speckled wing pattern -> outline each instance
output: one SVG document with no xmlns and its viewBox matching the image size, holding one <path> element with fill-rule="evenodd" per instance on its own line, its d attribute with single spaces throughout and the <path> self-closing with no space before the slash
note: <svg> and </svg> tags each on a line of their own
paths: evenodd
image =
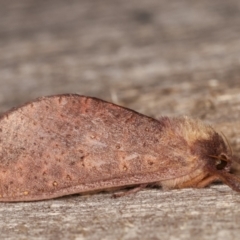
<svg viewBox="0 0 240 240">
<path fill-rule="evenodd" d="M 188 165 L 180 159 L 170 159 L 174 157 L 163 148 L 171 148 L 174 152 L 174 146 L 164 141 L 164 124 L 161 122 L 128 109 L 94 98 L 75 95 L 60 95 L 49 97 L 44 97 L 8 112 L 0 118 L 0 201 L 23 201 L 47 199 L 65 195 L 140 184 L 157 182 L 165 179 L 169 179 L 188 174 L 194 166 Z"/>
</svg>

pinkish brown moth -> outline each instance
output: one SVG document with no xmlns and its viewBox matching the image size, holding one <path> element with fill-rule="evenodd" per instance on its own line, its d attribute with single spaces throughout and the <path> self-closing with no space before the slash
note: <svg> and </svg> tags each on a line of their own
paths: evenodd
<svg viewBox="0 0 240 240">
<path fill-rule="evenodd" d="M 8 202 L 19 201 L 29 201 L 49 199 L 71 194 L 93 192 L 125 188 L 131 186 L 137 190 L 149 185 L 155 185 L 167 189 L 192 187 L 197 188 L 202 188 L 215 181 L 222 181 L 236 191 L 240 191 L 240 181 L 238 177 L 230 173 L 231 164 L 235 160 L 221 135 L 216 132 L 212 127 L 187 117 L 171 118 L 163 117 L 158 120 L 148 117 L 129 109 L 95 98 L 76 95 L 58 95 L 41 98 L 3 114 L 0 119 L 0 201 Z"/>
</svg>

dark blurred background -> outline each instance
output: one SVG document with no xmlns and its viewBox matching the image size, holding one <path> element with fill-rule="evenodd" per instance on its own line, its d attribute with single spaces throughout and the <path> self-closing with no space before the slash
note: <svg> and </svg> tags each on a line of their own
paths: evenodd
<svg viewBox="0 0 240 240">
<path fill-rule="evenodd" d="M 240 0 L 220 0 L 216 1 L 202 0 L 82 0 L 53 0 L 49 1 L 25 0 L 0 1 L 0 112 L 41 96 L 63 93 L 75 93 L 98 97 L 136 110 L 154 117 L 162 115 L 188 115 L 199 118 L 216 126 L 227 136 L 235 154 L 240 152 Z M 224 239 L 227 235 L 229 239 L 239 239 L 239 226 L 233 224 L 231 219 L 240 220 L 238 199 L 233 200 L 232 191 L 226 188 L 229 193 L 226 205 L 222 205 L 221 198 L 216 197 L 222 192 L 214 191 L 185 195 L 185 192 L 179 192 L 182 202 L 174 195 L 169 195 L 166 205 L 170 200 L 171 204 L 160 211 L 153 201 L 147 208 L 141 204 L 142 218 L 138 216 L 136 204 L 135 218 L 131 218 L 132 209 L 126 217 L 133 229 L 133 235 L 119 235 L 119 239 L 155 239 L 161 235 L 163 239 L 186 239 L 186 236 L 192 236 L 196 239 Z M 12 226 L 17 226 L 21 230 L 12 232 L 12 240 L 28 234 L 35 239 L 47 239 L 44 232 L 46 221 L 37 219 L 24 222 L 25 217 L 37 216 L 43 207 L 48 215 L 53 214 L 46 206 L 47 205 L 28 205 L 31 211 L 18 211 L 13 204 L 9 209 L 2 205 L 2 222 L 7 223 L 13 221 Z M 87 232 L 89 239 L 102 239 L 107 229 L 112 229 L 107 239 L 114 239 L 111 234 L 120 229 L 118 223 L 122 213 L 110 215 L 106 211 L 105 218 L 94 217 L 90 214 L 83 215 Z M 64 219 L 70 235 L 63 235 L 68 239 L 84 239 L 75 237 L 80 233 L 74 232 L 81 218 L 76 217 L 73 229 L 71 219 Z M 63 226 L 62 220 L 55 219 L 49 231 L 61 239 L 55 230 Z M 98 211 L 108 209 L 109 203 L 105 203 L 106 195 L 99 199 L 91 198 L 95 205 L 99 201 L 104 202 Z M 7 238 L 12 231 L 9 225 L 0 226 L 1 234 Z M 97 224 L 99 228 L 95 238 L 90 233 Z M 72 208 L 77 208 L 77 213 L 81 212 L 82 204 L 77 207 L 77 201 Z M 65 200 L 57 203 L 66 211 Z M 184 215 L 190 205 L 194 209 L 188 215 Z M 110 227 L 101 221 L 109 218 Z M 130 200 L 129 207 L 135 206 L 136 202 Z M 145 225 L 156 220 L 159 224 Z M 160 200 L 168 195 L 161 193 Z M 147 219 L 144 226 L 141 218 Z M 216 221 L 215 229 L 211 224 Z M 169 226 L 175 226 L 170 232 Z M 155 214 L 160 217 L 155 219 Z M 146 201 L 143 195 L 142 201 Z M 203 198 L 208 195 L 208 199 Z M 188 206 L 183 205 L 187 202 Z"/>
</svg>

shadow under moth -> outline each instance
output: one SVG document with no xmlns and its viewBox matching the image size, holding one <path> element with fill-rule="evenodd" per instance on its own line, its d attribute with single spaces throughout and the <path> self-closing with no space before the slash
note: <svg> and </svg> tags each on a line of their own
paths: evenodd
<svg viewBox="0 0 240 240">
<path fill-rule="evenodd" d="M 157 120 L 120 106 L 95 98 L 69 94 L 43 97 L 2 114 L 0 121 L 0 201 L 6 202 L 23 201 L 32 201 L 55 198 L 66 195 L 120 189 L 132 186 L 132 192 L 136 191 L 147 186 L 160 186 L 165 189 L 184 188 L 190 187 L 197 188 L 202 188 L 215 181 L 221 181 L 236 191 L 240 192 L 240 178 L 230 173 L 232 162 L 239 160 L 232 155 L 231 150 L 223 137 L 210 126 L 204 124 L 200 121 L 185 117 L 173 118 L 163 117 Z"/>
</svg>

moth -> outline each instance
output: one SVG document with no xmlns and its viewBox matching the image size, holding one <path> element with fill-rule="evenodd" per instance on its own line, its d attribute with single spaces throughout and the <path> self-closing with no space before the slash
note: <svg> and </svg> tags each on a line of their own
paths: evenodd
<svg viewBox="0 0 240 240">
<path fill-rule="evenodd" d="M 133 192 L 150 185 L 160 186 L 165 189 L 184 188 L 202 188 L 215 181 L 221 181 L 229 186 L 234 190 L 240 192 L 240 183 L 239 178 L 230 172 L 232 162 L 237 161 L 221 134 L 217 133 L 212 127 L 201 122 L 187 117 L 178 117 L 174 118 L 162 117 L 157 120 L 134 111 L 93 97 L 87 97 L 74 94 L 66 94 L 40 98 L 36 100 L 2 114 L 0 118 L 0 201 L 6 202 L 23 201 L 34 201 L 54 198 L 72 194 L 94 192 L 132 187 Z"/>
</svg>

